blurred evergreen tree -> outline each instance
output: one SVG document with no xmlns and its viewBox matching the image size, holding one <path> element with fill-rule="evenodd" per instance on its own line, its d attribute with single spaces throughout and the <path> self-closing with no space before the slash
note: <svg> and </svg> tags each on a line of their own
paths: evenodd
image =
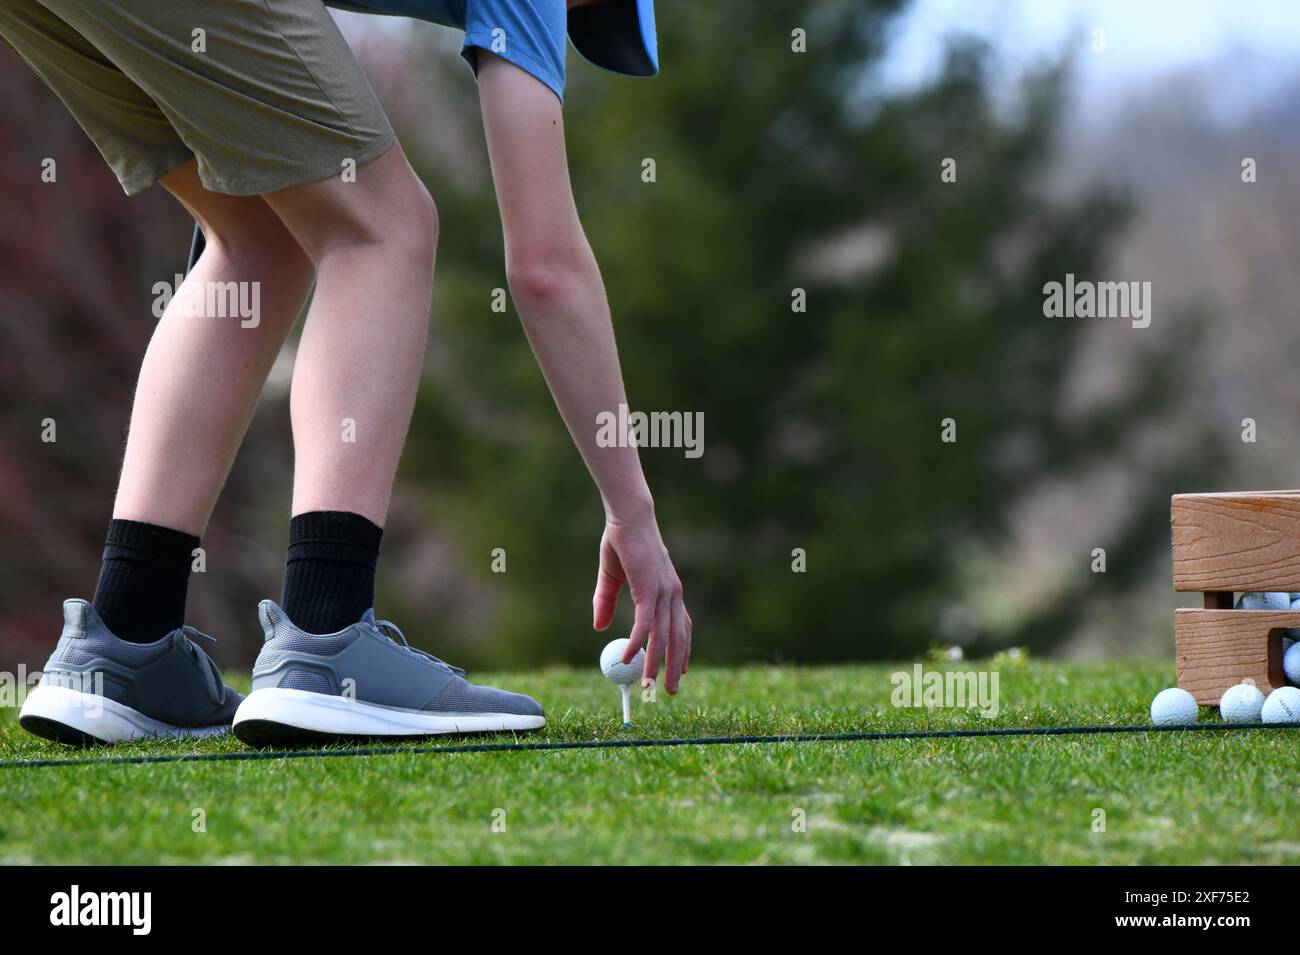
<svg viewBox="0 0 1300 955">
<path fill-rule="evenodd" d="M 160 186 L 129 200 L 92 143 L 37 75 L 6 47 L 0 50 L 0 164 L 7 173 L 0 197 L 0 482 L 0 601 L 7 623 L 0 649 L 0 666 L 44 664 L 62 627 L 62 600 L 93 595 L 107 525 L 111 516 L 137 371 L 155 326 L 155 283 L 171 283 L 183 269 L 193 220 Z M 204 539 L 208 573 L 195 575 L 190 586 L 189 621 L 221 637 L 214 654 L 221 665 L 243 669 L 255 655 L 262 639 L 255 612 L 256 599 L 280 591 L 292 460 L 286 403 L 281 393 L 266 401 L 253 423 Z M 55 182 L 41 182 L 46 159 L 55 160 Z M 42 440 L 47 418 L 55 422 L 54 441 Z M 209 382 L 195 381 L 198 392 L 212 387 Z"/>
</svg>

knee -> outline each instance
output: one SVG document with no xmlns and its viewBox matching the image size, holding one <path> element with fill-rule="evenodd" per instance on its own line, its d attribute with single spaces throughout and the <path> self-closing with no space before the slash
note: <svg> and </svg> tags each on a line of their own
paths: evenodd
<svg viewBox="0 0 1300 955">
<path fill-rule="evenodd" d="M 373 220 L 367 228 L 381 242 L 392 247 L 392 251 L 432 267 L 437 244 L 439 224 L 438 212 L 432 196 L 408 163 L 402 163 L 400 170 L 394 169 L 385 177 L 382 192 L 369 207 Z"/>
<path fill-rule="evenodd" d="M 432 269 L 438 241 L 439 227 L 439 217 L 435 202 L 426 187 L 412 173 L 412 180 L 408 185 L 403 220 L 398 229 L 399 240 L 416 260 L 425 263 Z"/>
<path fill-rule="evenodd" d="M 405 167 L 404 172 L 389 176 L 381 189 L 373 190 L 361 201 L 352 203 L 320 231 L 321 235 L 307 245 L 317 266 L 335 251 L 345 258 L 361 250 L 368 250 L 408 269 L 432 272 L 438 237 L 438 213 L 431 195 L 409 167 Z"/>
</svg>

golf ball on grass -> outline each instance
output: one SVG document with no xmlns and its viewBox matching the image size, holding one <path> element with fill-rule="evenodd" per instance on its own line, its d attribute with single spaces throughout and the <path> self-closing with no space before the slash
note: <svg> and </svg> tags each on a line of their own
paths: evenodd
<svg viewBox="0 0 1300 955">
<path fill-rule="evenodd" d="M 1231 687 L 1223 693 L 1220 703 L 1220 713 L 1224 721 L 1230 723 L 1255 723 L 1260 721 L 1265 699 L 1264 694 L 1253 684 L 1243 683 Z"/>
<path fill-rule="evenodd" d="M 1262 722 L 1266 724 L 1289 724 L 1300 723 L 1300 688 L 1288 686 L 1279 688 L 1270 693 L 1264 703 L 1261 714 Z"/>
<path fill-rule="evenodd" d="M 1152 702 L 1150 712 L 1152 723 L 1156 726 L 1193 724 L 1197 722 L 1198 710 L 1194 697 L 1188 692 L 1180 688 L 1168 688 L 1158 693 Z"/>
<path fill-rule="evenodd" d="M 645 662 L 644 649 L 639 649 L 630 663 L 623 663 L 623 656 L 629 642 L 628 638 L 619 638 L 608 643 L 601 653 L 600 666 L 603 675 L 612 682 L 619 686 L 622 698 L 622 710 L 624 727 L 630 726 L 630 715 L 631 685 L 639 680 L 642 675 Z"/>
</svg>

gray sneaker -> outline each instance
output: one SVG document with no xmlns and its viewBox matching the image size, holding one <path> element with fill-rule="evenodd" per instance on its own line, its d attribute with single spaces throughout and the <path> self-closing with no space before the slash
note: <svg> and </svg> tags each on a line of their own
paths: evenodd
<svg viewBox="0 0 1300 955">
<path fill-rule="evenodd" d="M 234 717 L 234 733 L 252 746 L 275 746 L 357 739 L 532 730 L 546 725 L 542 707 L 528 696 L 468 683 L 463 671 L 408 645 L 399 628 L 387 621 L 377 620 L 369 610 L 359 622 L 335 634 L 313 636 L 295 626 L 276 603 L 264 599 L 258 609 L 266 640 L 253 669 L 253 689 Z"/>
<path fill-rule="evenodd" d="M 28 694 L 20 712 L 20 725 L 37 736 L 74 745 L 104 744 L 157 736 L 207 736 L 227 733 L 242 696 L 223 684 L 218 667 L 190 637 L 212 638 L 186 626 L 150 644 L 129 643 L 113 635 L 88 601 L 71 598 L 64 603 L 64 629 L 55 650 L 44 667 L 41 683 Z"/>
</svg>

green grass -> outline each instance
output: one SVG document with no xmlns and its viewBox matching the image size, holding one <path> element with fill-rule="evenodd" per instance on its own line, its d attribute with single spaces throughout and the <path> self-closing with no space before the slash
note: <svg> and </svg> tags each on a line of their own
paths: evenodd
<svg viewBox="0 0 1300 955">
<path fill-rule="evenodd" d="M 1300 825 L 1295 820 L 1300 732 L 1265 730 L 1237 733 L 1161 733 L 1076 737 L 1027 737 L 446 754 L 403 753 L 374 757 L 0 769 L 0 861 L 51 863 L 981 863 L 1118 864 L 1289 863 L 1300 857 Z M 617 692 L 593 672 L 561 670 L 475 678 L 536 695 L 547 706 L 551 724 L 533 740 L 584 740 L 630 735 L 653 737 L 863 731 L 921 728 L 1145 723 L 1151 695 L 1173 680 L 1168 664 L 1124 662 L 1086 666 L 1036 662 L 1000 668 L 1001 711 L 994 720 L 952 709 L 896 709 L 890 705 L 892 667 L 692 669 L 680 697 L 637 706 L 631 731 L 617 721 Z M 26 735 L 8 709 L 0 719 L 0 760 L 42 758 L 80 754 Z M 230 738 L 203 742 L 154 741 L 90 755 L 239 751 L 242 745 Z M 191 829 L 196 808 L 206 815 L 206 832 Z M 1097 809 L 1105 811 L 1105 832 L 1093 832 Z M 806 820 L 806 832 L 792 831 L 798 810 Z"/>
</svg>

